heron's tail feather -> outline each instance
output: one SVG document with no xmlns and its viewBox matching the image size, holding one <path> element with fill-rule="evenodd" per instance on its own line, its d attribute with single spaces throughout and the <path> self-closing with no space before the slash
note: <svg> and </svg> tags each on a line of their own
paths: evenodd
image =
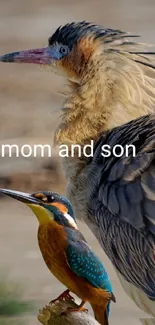
<svg viewBox="0 0 155 325">
<path fill-rule="evenodd" d="M 139 316 L 143 325 L 155 325 L 155 301 L 149 299 L 145 293 L 141 290 L 137 288 L 133 285 L 125 280 L 123 276 L 118 272 L 116 271 L 120 281 L 125 291 L 128 295 L 136 304 L 139 308 L 149 314 L 153 318 L 146 317 L 146 319 L 141 319 L 144 317 L 142 316 L 141 315 L 141 311 L 139 312 Z"/>
</svg>

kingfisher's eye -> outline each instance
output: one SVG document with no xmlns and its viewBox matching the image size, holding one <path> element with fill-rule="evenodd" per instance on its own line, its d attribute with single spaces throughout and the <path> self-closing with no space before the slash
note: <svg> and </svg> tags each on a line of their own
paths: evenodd
<svg viewBox="0 0 155 325">
<path fill-rule="evenodd" d="M 66 46 L 61 46 L 60 49 L 60 53 L 64 55 L 67 55 L 69 52 L 69 48 Z"/>
<path fill-rule="evenodd" d="M 49 196 L 48 199 L 49 204 L 50 203 L 55 201 L 55 197 L 53 196 Z"/>
</svg>

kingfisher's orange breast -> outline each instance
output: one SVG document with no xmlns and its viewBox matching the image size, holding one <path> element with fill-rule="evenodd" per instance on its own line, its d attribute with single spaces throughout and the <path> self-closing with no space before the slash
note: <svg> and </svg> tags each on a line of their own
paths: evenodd
<svg viewBox="0 0 155 325">
<path fill-rule="evenodd" d="M 52 274 L 72 292 L 76 294 L 80 298 L 91 303 L 96 303 L 101 304 L 105 294 L 105 291 L 101 289 L 93 287 L 87 280 L 83 278 L 78 276 L 72 271 L 67 262 L 66 251 L 68 245 L 67 238 L 64 228 L 60 225 L 53 221 L 50 223 L 44 225 L 40 225 L 38 232 L 38 238 L 39 246 L 43 256 L 45 262 Z"/>
<path fill-rule="evenodd" d="M 49 269 L 56 278 L 72 291 L 75 292 L 76 290 L 76 284 L 73 278 L 76 276 L 70 268 L 68 264 L 67 265 L 66 254 L 65 254 L 67 247 L 67 239 L 66 234 L 62 226 L 57 224 L 55 221 L 51 221 L 51 223 L 43 225 L 40 226 L 38 232 L 38 240 L 39 246 L 43 256 L 45 262 Z"/>
</svg>

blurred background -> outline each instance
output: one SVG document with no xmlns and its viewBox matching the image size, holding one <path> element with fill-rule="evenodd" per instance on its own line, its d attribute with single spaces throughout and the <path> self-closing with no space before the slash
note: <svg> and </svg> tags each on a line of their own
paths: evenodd
<svg viewBox="0 0 155 325">
<path fill-rule="evenodd" d="M 0 0 L 0 54 L 20 50 L 45 46 L 49 37 L 59 25 L 76 20 L 89 20 L 108 27 L 134 32 L 142 35 L 142 41 L 153 43 L 155 32 L 155 0 L 77 0 Z M 0 322 L 4 323 L 4 317 L 7 323 L 6 315 L 13 317 L 20 317 L 20 324 L 25 321 L 27 325 L 36 325 L 40 323 L 35 318 L 39 308 L 61 293 L 63 289 L 61 284 L 57 282 L 49 272 L 43 261 L 37 245 L 37 222 L 31 212 L 24 206 L 18 202 L 0 197 L 0 265 L 1 269 L 0 278 Z M 54 129 L 59 122 L 60 108 L 63 102 L 63 98 L 59 93 L 65 84 L 64 80 L 41 69 L 34 65 L 0 64 L 0 144 L 27 144 L 32 145 L 36 143 L 52 145 Z M 32 192 L 39 190 L 53 190 L 65 194 L 65 184 L 57 151 L 53 149 L 52 158 L 32 158 L 0 157 L 0 187 L 3 187 Z M 144 316 L 131 301 L 124 292 L 110 263 L 97 242 L 86 226 L 79 224 L 85 237 L 103 261 L 111 279 L 117 299 L 117 304 L 112 306 L 111 319 L 111 325 L 117 325 L 130 324 L 135 325 L 140 324 L 138 318 Z M 19 295 L 17 282 L 24 287 Z M 27 310 L 26 316 L 20 316 Z M 16 296 L 17 304 L 13 305 Z M 34 308 L 32 302 L 36 302 Z"/>
</svg>

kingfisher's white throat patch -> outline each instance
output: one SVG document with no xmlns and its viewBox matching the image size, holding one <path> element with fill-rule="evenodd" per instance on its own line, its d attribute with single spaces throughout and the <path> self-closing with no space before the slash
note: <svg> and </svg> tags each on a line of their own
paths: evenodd
<svg viewBox="0 0 155 325">
<path fill-rule="evenodd" d="M 78 227 L 76 223 L 72 217 L 67 213 L 64 213 L 64 217 L 68 220 L 72 227 L 75 227 L 73 228 L 78 229 Z"/>
</svg>

